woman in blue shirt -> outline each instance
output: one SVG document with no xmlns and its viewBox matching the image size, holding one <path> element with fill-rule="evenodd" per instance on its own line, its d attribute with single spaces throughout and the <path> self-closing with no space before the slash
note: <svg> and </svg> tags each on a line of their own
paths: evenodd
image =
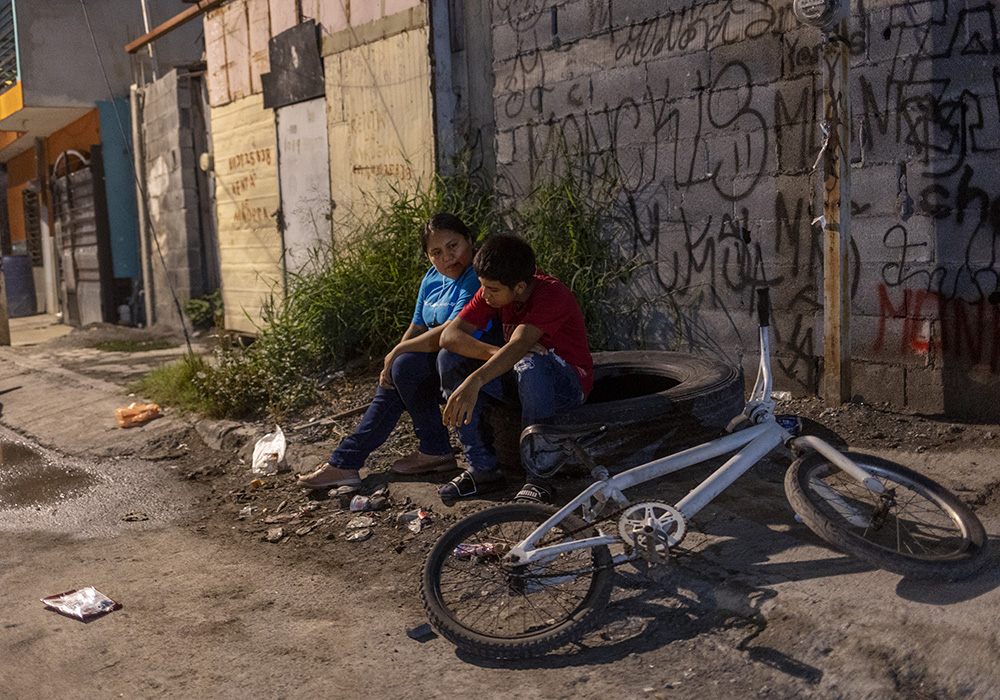
<svg viewBox="0 0 1000 700">
<path fill-rule="evenodd" d="M 477 291 L 480 285 L 471 265 L 474 240 L 471 232 L 460 219 L 452 214 L 442 213 L 432 217 L 421 231 L 421 244 L 432 265 L 422 280 L 412 321 L 399 342 L 385 358 L 377 391 L 356 432 L 343 440 L 328 460 L 310 473 L 299 477 L 299 486 L 315 489 L 346 485 L 360 485 L 359 471 L 369 454 L 383 444 L 396 425 L 404 410 L 410 413 L 420 449 L 393 463 L 392 470 L 397 473 L 412 475 L 446 471 L 458 468 L 446 429 L 442 423 L 439 405 L 440 381 L 436 363 L 441 332 Z"/>
</svg>

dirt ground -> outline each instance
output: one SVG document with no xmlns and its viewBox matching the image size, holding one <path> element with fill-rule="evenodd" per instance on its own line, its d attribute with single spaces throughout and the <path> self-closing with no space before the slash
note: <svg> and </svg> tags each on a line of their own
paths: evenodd
<svg viewBox="0 0 1000 700">
<path fill-rule="evenodd" d="M 334 379 L 316 406 L 281 423 L 288 439 L 288 468 L 273 476 L 256 477 L 249 471 L 253 442 L 274 427 L 270 422 L 231 424 L 168 414 L 175 427 L 167 434 L 138 429 L 114 445 L 96 445 L 84 455 L 51 453 L 52 460 L 83 458 L 90 465 L 113 462 L 146 500 L 149 522 L 131 522 L 92 532 L 62 522 L 0 521 L 11 545 L 2 556 L 3 633 L 0 681 L 13 697 L 258 697 L 265 698 L 458 696 L 548 698 L 1000 698 L 1000 600 L 996 542 L 985 571 L 964 583 L 919 583 L 883 572 L 832 551 L 793 518 L 781 484 L 791 456 L 777 452 L 696 517 L 675 563 L 644 574 L 623 566 L 605 624 L 582 642 L 530 662 L 495 663 L 464 655 L 439 636 L 415 641 L 406 632 L 425 621 L 418 590 L 418 573 L 429 548 L 448 525 L 487 501 L 443 507 L 434 492 L 445 479 L 397 481 L 386 472 L 390 462 L 416 447 L 407 419 L 368 463 L 362 494 L 388 486 L 389 506 L 371 516 L 370 538 L 350 541 L 352 514 L 340 500 L 298 490 L 294 475 L 322 461 L 359 420 L 358 413 L 332 419 L 366 405 L 375 389 L 375 374 L 361 372 Z M 954 422 L 861 403 L 832 408 L 813 398 L 780 403 L 778 411 L 802 415 L 807 432 L 913 466 L 941 481 L 974 507 L 991 535 L 1000 527 L 1000 426 Z M 29 351 L 73 373 L 118 385 L 177 353 L 159 350 L 157 357 L 93 350 L 95 339 L 139 335 L 123 329 L 103 328 L 72 334 Z M 51 592 L 56 579 L 96 586 L 124 603 L 124 608 L 85 625 L 26 603 Z M 643 495 L 673 502 L 711 469 L 701 466 Z M 416 534 L 397 523 L 400 514 L 425 509 L 432 523 Z M 0 420 L 19 430 L 6 439 L 55 443 L 9 422 L 10 397 Z M 566 498 L 587 483 L 578 478 L 559 484 Z M 521 484 L 513 473 L 507 491 L 490 500 L 503 501 Z"/>
</svg>

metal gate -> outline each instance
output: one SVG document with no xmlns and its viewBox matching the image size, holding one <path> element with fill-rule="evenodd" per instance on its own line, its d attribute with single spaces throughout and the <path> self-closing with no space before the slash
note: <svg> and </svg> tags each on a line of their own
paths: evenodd
<svg viewBox="0 0 1000 700">
<path fill-rule="evenodd" d="M 66 316 L 64 322 L 77 326 L 103 321 L 102 310 L 102 284 L 100 270 L 93 179 L 89 160 L 79 152 L 67 151 L 59 156 L 54 166 L 53 193 L 56 239 L 60 271 L 60 283 L 63 307 Z M 71 165 L 80 169 L 59 176 L 60 169 L 71 170 Z"/>
</svg>

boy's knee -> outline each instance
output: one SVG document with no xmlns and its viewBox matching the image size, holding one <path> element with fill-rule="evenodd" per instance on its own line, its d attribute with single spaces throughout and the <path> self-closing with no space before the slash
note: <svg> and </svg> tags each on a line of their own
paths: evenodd
<svg viewBox="0 0 1000 700">
<path fill-rule="evenodd" d="M 520 379 L 520 378 L 536 369 L 535 353 L 528 353 L 515 364 L 513 369 Z"/>
<path fill-rule="evenodd" d="M 438 373 L 440 377 L 442 390 L 448 392 L 456 388 L 468 375 L 471 371 L 469 364 L 469 358 L 442 348 L 438 353 L 437 360 Z"/>
</svg>

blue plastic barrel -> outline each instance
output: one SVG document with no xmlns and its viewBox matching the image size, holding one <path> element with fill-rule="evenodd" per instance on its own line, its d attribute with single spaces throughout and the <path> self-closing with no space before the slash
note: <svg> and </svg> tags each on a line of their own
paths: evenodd
<svg viewBox="0 0 1000 700">
<path fill-rule="evenodd" d="M 29 255 L 11 255 L 2 257 L 4 279 L 6 290 L 8 318 L 14 318 L 38 314 L 31 261 Z"/>
</svg>

